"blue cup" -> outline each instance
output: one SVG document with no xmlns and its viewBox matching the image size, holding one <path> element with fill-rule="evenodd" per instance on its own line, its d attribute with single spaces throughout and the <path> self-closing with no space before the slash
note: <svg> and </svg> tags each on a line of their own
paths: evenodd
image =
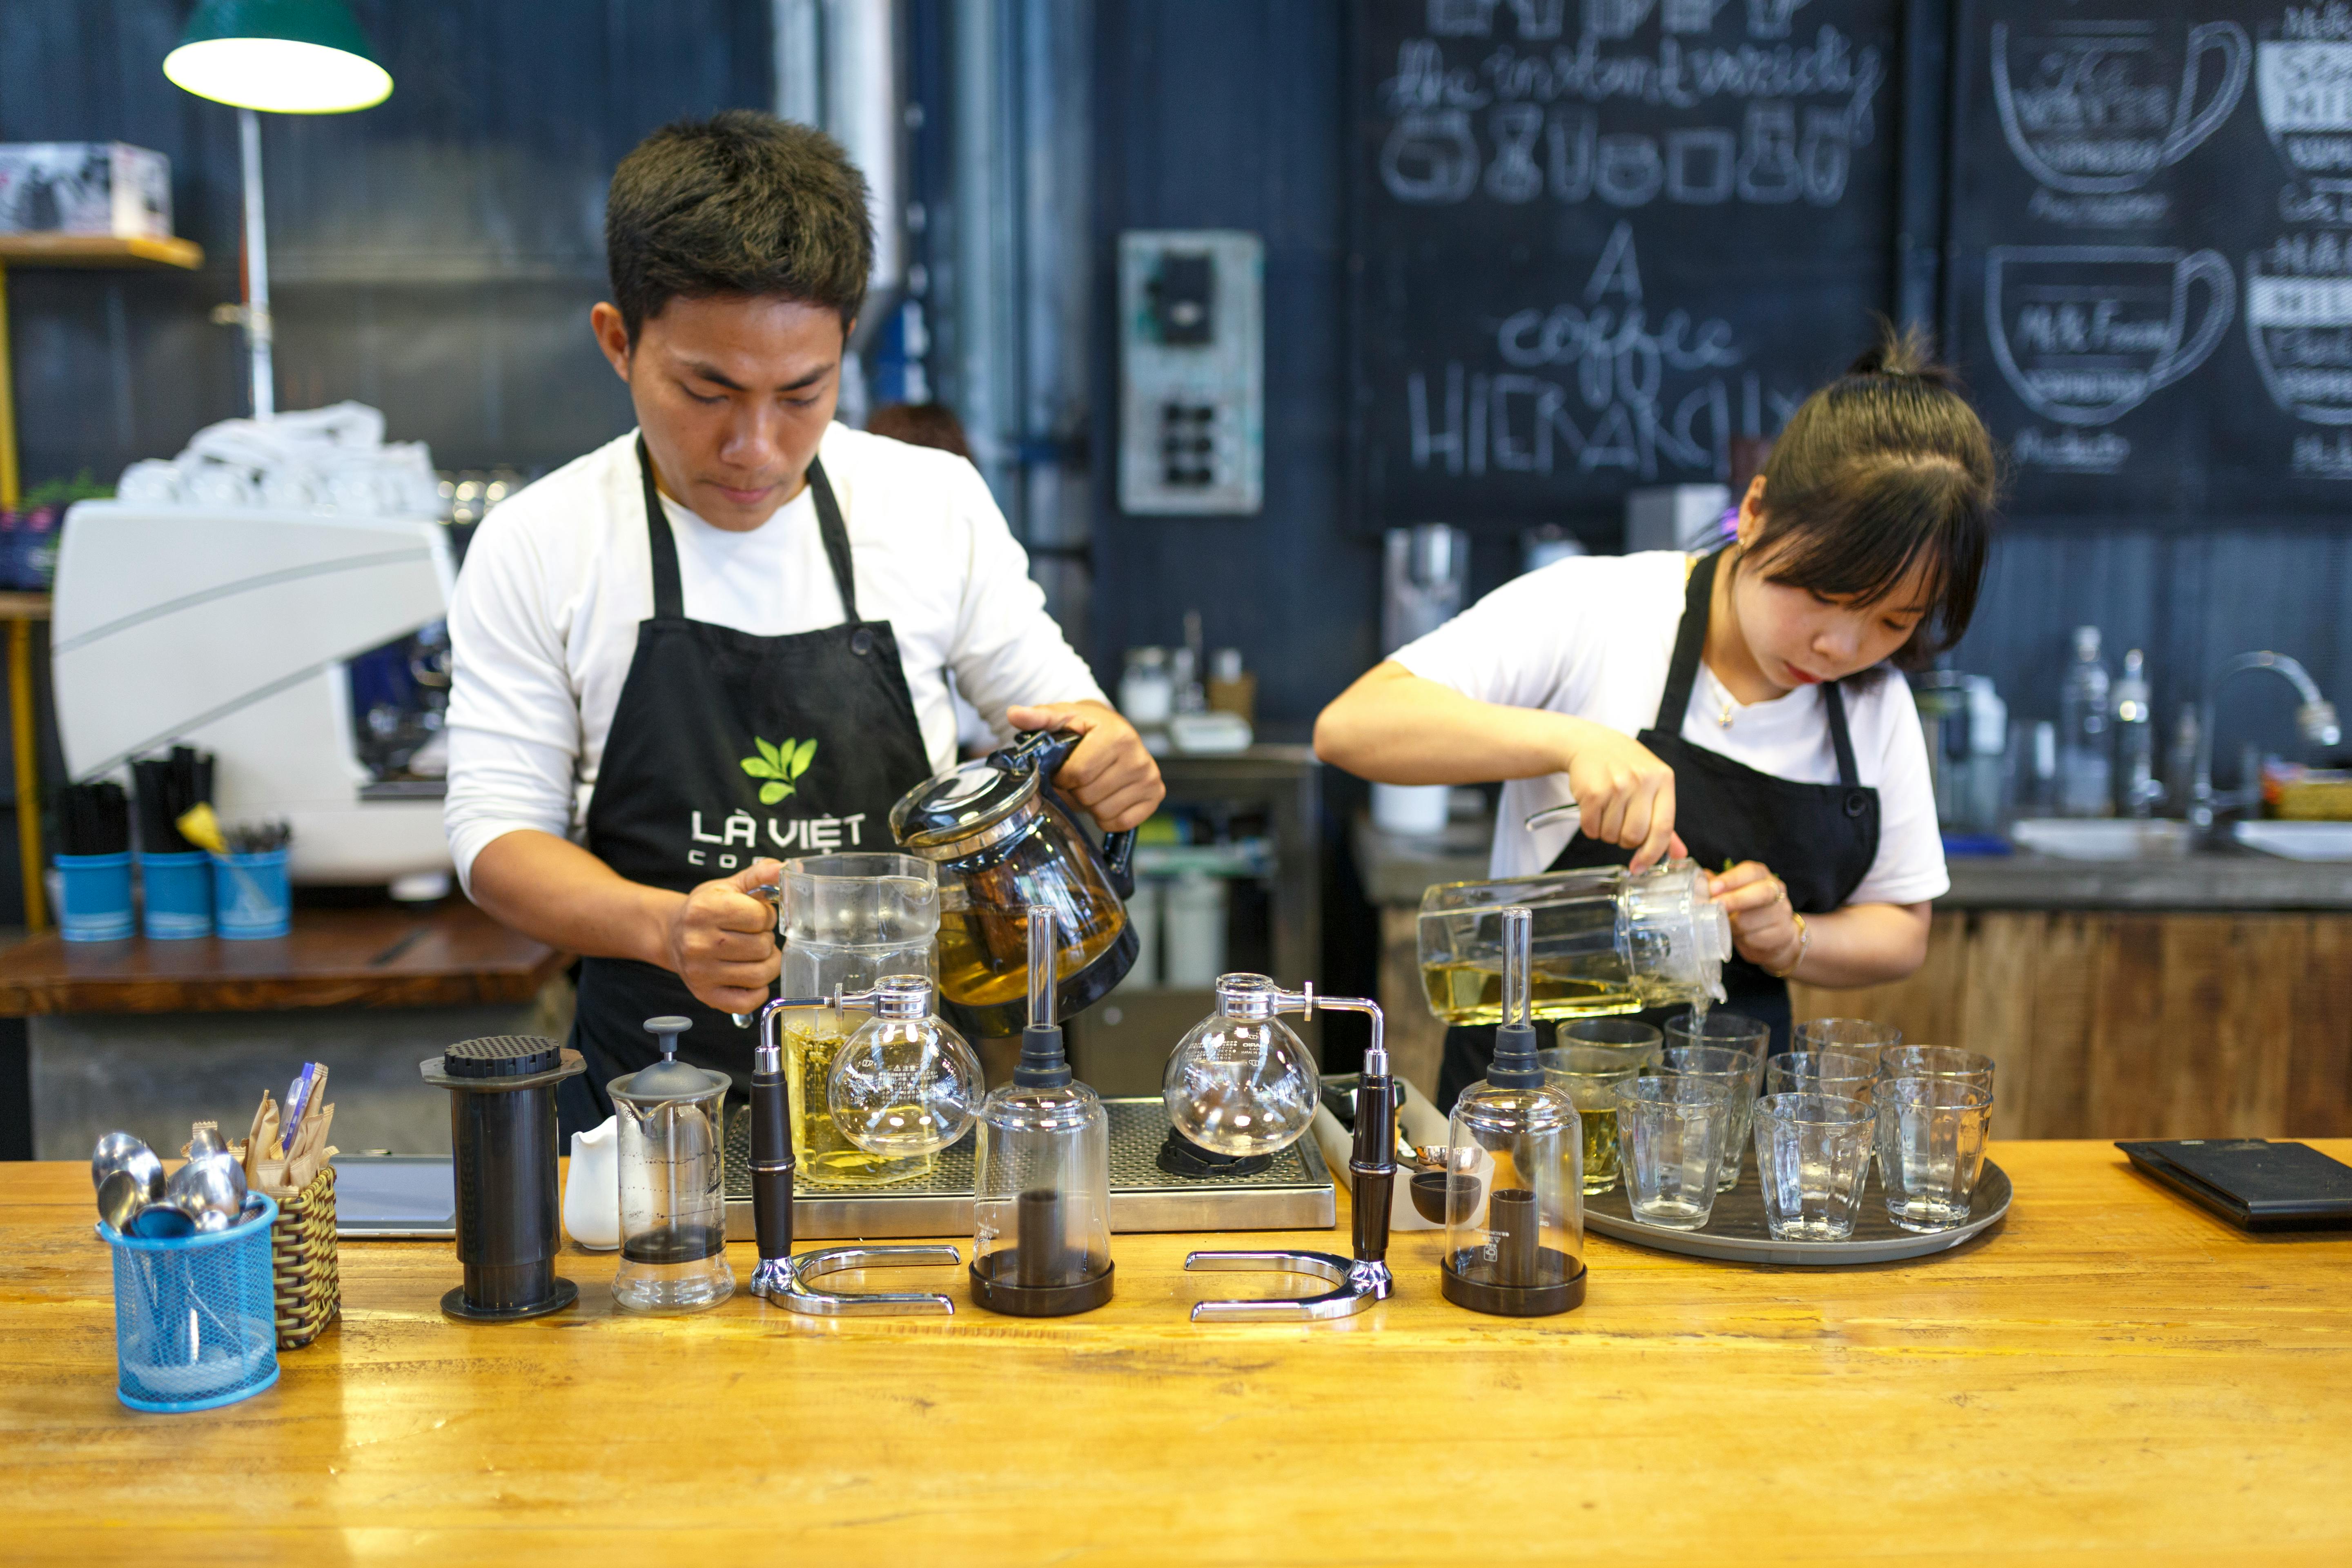
<svg viewBox="0 0 2352 1568">
<path fill-rule="evenodd" d="M 145 895 L 143 917 L 144 933 L 149 940 L 186 940 L 212 935 L 214 905 L 212 857 L 203 851 L 163 854 L 141 853 L 139 860 Z"/>
<path fill-rule="evenodd" d="M 260 1212 L 226 1230 L 171 1238 L 128 1237 L 101 1223 L 95 1227 L 112 1253 L 118 1359 L 118 1397 L 134 1410 L 173 1413 L 207 1409 L 247 1398 L 278 1381 L 271 1231 L 278 1211 L 275 1201 L 258 1194 Z"/>
<path fill-rule="evenodd" d="M 122 940 L 132 936 L 134 927 L 130 853 L 99 856 L 57 855 L 53 860 L 60 875 L 59 921 L 62 937 L 67 942 L 103 942 Z"/>
<path fill-rule="evenodd" d="M 215 857 L 214 900 L 215 930 L 220 937 L 236 941 L 286 936 L 290 927 L 290 893 L 287 848 L 261 852 Z"/>
</svg>

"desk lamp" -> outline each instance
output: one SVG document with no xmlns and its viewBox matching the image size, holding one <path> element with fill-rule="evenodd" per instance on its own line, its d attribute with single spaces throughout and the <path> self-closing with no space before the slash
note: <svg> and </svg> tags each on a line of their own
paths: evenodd
<svg viewBox="0 0 2352 1568">
<path fill-rule="evenodd" d="M 344 0 L 202 0 L 162 68 L 167 79 L 185 90 L 239 109 L 246 263 L 245 301 L 237 314 L 248 336 L 253 416 L 266 419 L 274 414 L 272 342 L 259 132 L 256 110 L 286 113 L 336 113 L 368 108 L 389 97 L 393 79 L 375 58 Z"/>
</svg>

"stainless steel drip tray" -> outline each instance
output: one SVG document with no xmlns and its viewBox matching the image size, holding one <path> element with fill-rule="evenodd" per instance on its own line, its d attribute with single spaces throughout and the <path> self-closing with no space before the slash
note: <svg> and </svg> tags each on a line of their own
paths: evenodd
<svg viewBox="0 0 2352 1568">
<path fill-rule="evenodd" d="M 1116 1233 L 1329 1229 L 1337 1220 L 1333 1184 L 1312 1138 L 1304 1138 L 1274 1157 L 1270 1167 L 1255 1175 L 1194 1177 L 1168 1173 L 1158 1165 L 1158 1154 L 1171 1127 L 1163 1104 L 1157 1097 L 1108 1100 L 1112 1228 Z M 795 1231 L 799 1237 L 828 1240 L 969 1236 L 972 1230 L 975 1132 L 941 1153 L 929 1175 L 886 1185 L 852 1187 L 809 1181 L 805 1174 L 796 1183 Z M 727 1236 L 736 1241 L 754 1237 L 749 1180 L 749 1110 L 740 1108 L 730 1121 L 726 1148 Z"/>
</svg>

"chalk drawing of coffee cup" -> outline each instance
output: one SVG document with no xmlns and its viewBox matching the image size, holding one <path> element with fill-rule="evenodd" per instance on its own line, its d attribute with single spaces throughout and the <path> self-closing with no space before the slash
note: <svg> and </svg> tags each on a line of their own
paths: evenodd
<svg viewBox="0 0 2352 1568">
<path fill-rule="evenodd" d="M 2235 277 L 2224 258 L 2210 249 L 2187 253 L 2172 247 L 1999 247 L 1987 252 L 1986 324 L 1997 363 L 2018 396 L 2041 416 L 2070 426 L 2106 425 L 2200 366 L 2217 346 L 2235 311 Z M 2205 299 L 2193 330 L 2189 324 L 2192 296 L 2201 287 Z"/>
<path fill-rule="evenodd" d="M 2150 21 L 2053 21 L 2014 31 L 2004 22 L 1991 27 L 1990 62 L 1997 109 L 2011 151 L 2036 179 L 2054 190 L 2075 194 L 2112 194 L 2137 189 L 2194 150 L 2227 118 L 2243 94 L 2251 48 L 2245 30 L 2233 21 L 2198 25 L 2177 47 Z M 2200 85 L 2210 81 L 2210 94 L 2199 105 Z"/>
<path fill-rule="evenodd" d="M 2265 39 L 2256 46 L 2255 79 L 2258 107 L 2268 136 L 2289 170 L 2299 178 L 2352 180 L 2352 41 Z"/>
<path fill-rule="evenodd" d="M 2352 277 L 2263 276 L 2260 255 L 2249 258 L 2245 312 L 2247 340 L 2268 391 L 2281 409 L 2312 423 L 2334 426 L 2352 425 Z"/>
</svg>

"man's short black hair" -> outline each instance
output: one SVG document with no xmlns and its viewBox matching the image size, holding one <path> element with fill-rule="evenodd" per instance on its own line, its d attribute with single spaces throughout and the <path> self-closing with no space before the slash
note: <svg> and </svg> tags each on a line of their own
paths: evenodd
<svg viewBox="0 0 2352 1568">
<path fill-rule="evenodd" d="M 813 128 L 748 110 L 729 110 L 704 121 L 680 121 L 654 132 L 623 160 L 611 181 L 605 219 L 609 276 L 615 303 L 633 343 L 644 321 L 658 315 L 672 298 L 773 294 L 837 311 L 846 328 L 861 308 L 872 260 L 873 240 L 866 182 L 836 142 Z"/>
</svg>

